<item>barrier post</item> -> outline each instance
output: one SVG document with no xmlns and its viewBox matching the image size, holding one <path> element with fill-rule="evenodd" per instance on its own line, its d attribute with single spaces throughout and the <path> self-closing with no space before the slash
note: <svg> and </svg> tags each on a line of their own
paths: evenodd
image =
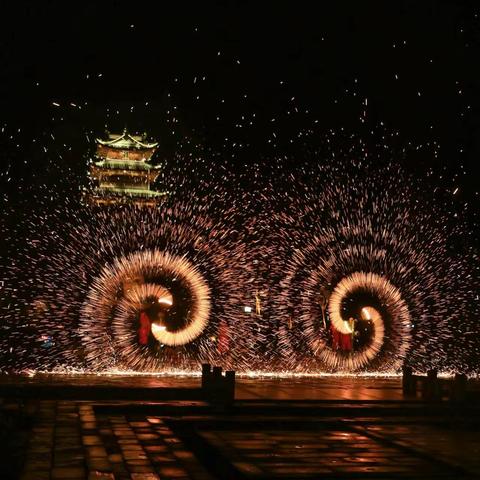
<svg viewBox="0 0 480 480">
<path fill-rule="evenodd" d="M 451 394 L 451 400 L 456 401 L 461 401 L 465 400 L 466 396 L 467 384 L 467 376 L 464 374 L 460 374 L 456 373 L 453 382 L 453 386 Z"/>
<path fill-rule="evenodd" d="M 235 371 L 226 371 L 225 374 L 225 396 L 227 403 L 231 404 L 234 400 L 235 396 Z"/>
<path fill-rule="evenodd" d="M 439 386 L 437 375 L 438 373 L 436 369 L 432 369 L 427 372 L 427 378 L 423 381 L 422 396 L 426 400 L 433 400 L 438 399 L 440 395 L 440 391 Z"/>
<path fill-rule="evenodd" d="M 413 376 L 413 372 L 411 367 L 404 366 L 403 368 L 402 385 L 403 393 L 406 394 L 412 394 L 416 393 L 416 384 L 415 380 Z"/>
<path fill-rule="evenodd" d="M 211 379 L 211 365 L 209 364 L 202 364 L 201 386 L 201 387 L 206 390 L 210 387 Z"/>
</svg>

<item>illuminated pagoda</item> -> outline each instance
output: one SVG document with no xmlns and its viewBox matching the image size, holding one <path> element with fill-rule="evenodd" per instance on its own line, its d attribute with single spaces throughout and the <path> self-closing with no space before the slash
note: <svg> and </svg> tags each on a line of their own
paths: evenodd
<svg viewBox="0 0 480 480">
<path fill-rule="evenodd" d="M 122 134 L 109 134 L 106 140 L 96 139 L 96 158 L 90 167 L 90 177 L 95 185 L 93 192 L 89 197 L 90 201 L 96 204 L 106 204 L 130 202 L 148 205 L 154 205 L 160 197 L 164 196 L 166 192 L 159 192 L 151 189 L 152 184 L 157 178 L 160 172 L 160 166 L 155 166 L 149 163 L 159 143 L 147 143 L 145 136 L 130 135 L 125 128 Z"/>
</svg>

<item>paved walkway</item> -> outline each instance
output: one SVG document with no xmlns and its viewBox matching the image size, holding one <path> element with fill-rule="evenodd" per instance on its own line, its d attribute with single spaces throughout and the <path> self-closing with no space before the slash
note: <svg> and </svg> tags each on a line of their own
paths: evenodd
<svg viewBox="0 0 480 480">
<path fill-rule="evenodd" d="M 160 418 L 138 421 L 129 421 L 123 415 L 103 416 L 96 416 L 92 405 L 69 402 L 44 401 L 40 403 L 33 431 L 23 474 L 20 478 L 27 480 L 68 479 L 96 479 L 101 478 L 122 479 L 197 478 L 212 478 L 192 454 L 185 450 L 179 441 Z"/>
<path fill-rule="evenodd" d="M 327 379 L 268 379 L 261 382 L 256 379 L 241 379 L 237 389 L 238 401 L 232 409 L 223 411 L 201 402 L 123 402 L 31 400 L 24 406 L 5 402 L 2 408 L 28 415 L 32 420 L 28 443 L 24 445 L 23 465 L 18 476 L 4 477 L 27 480 L 96 479 L 146 480 L 163 479 L 192 480 L 233 479 L 295 479 L 344 478 L 383 479 L 480 478 L 480 439 L 477 434 L 480 418 L 476 409 L 457 411 L 447 404 L 426 405 L 416 399 L 407 402 L 401 397 L 399 379 L 331 378 Z M 182 386 L 195 386 L 199 379 L 181 379 Z"/>
<path fill-rule="evenodd" d="M 341 478 L 403 478 L 480 478 L 480 440 L 476 432 L 465 429 L 454 429 L 437 418 L 409 417 L 407 407 L 404 417 L 395 416 L 391 418 L 367 417 L 340 418 L 327 415 L 301 416 L 277 414 L 273 403 L 262 414 L 250 413 L 247 406 L 242 406 L 233 414 L 211 411 L 202 403 L 176 406 L 177 412 L 170 412 L 167 404 L 155 405 L 113 403 L 100 405 L 91 402 L 39 401 L 37 406 L 22 473 L 22 480 L 92 479 L 192 479 Z"/>
</svg>

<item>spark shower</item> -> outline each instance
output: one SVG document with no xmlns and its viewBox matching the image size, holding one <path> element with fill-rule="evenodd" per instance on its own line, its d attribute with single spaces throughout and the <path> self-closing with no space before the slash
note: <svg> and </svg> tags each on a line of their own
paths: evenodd
<svg viewBox="0 0 480 480">
<path fill-rule="evenodd" d="M 241 188 L 231 172 L 209 178 L 208 188 L 187 184 L 154 207 L 129 205 L 89 206 L 74 198 L 52 201 L 47 194 L 37 196 L 39 205 L 21 215 L 6 208 L 1 225 L 10 253 L 2 261 L 6 273 L 1 295 L 2 331 L 0 353 L 1 370 L 75 370 L 99 372 L 122 370 L 172 372 L 198 369 L 200 362 L 211 362 L 245 372 L 252 371 L 288 373 L 353 372 L 394 372 L 404 364 L 420 368 L 432 366 L 444 371 L 471 370 L 470 355 L 478 349 L 473 323 L 476 260 L 470 248 L 460 254 L 450 247 L 452 240 L 465 234 L 464 225 L 452 222 L 447 206 L 433 202 L 431 195 L 398 168 L 358 161 L 321 161 L 293 172 L 267 165 L 253 188 Z"/>
</svg>

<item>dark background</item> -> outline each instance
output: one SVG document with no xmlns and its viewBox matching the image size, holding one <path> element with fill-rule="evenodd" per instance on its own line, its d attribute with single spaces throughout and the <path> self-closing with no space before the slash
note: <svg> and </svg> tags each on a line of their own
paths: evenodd
<svg viewBox="0 0 480 480">
<path fill-rule="evenodd" d="M 403 164 L 409 173 L 430 178 L 432 188 L 439 187 L 451 195 L 457 189 L 453 201 L 475 210 L 478 202 L 478 159 L 480 152 L 479 71 L 479 7 L 473 2 L 454 1 L 222 2 L 155 2 L 41 2 L 4 3 L 0 23 L 0 187 L 13 198 L 20 188 L 55 183 L 86 176 L 85 155 L 91 152 L 94 135 L 101 135 L 106 127 L 115 132 L 127 125 L 134 133 L 146 131 L 160 141 L 159 159 L 171 158 L 177 153 L 201 158 L 206 171 L 216 162 L 226 162 L 233 171 L 255 162 L 273 162 L 284 156 L 293 169 L 302 164 L 307 150 L 321 143 L 333 131 L 363 137 L 364 141 L 396 146 L 385 156 Z"/>
</svg>

